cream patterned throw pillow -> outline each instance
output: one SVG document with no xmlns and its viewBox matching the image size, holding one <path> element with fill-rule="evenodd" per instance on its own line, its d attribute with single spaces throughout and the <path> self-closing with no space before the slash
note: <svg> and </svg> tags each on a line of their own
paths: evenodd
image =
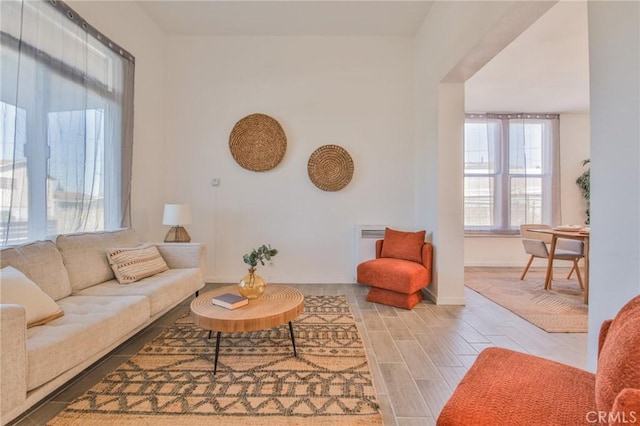
<svg viewBox="0 0 640 426">
<path fill-rule="evenodd" d="M 28 278 L 20 271 L 12 267 L 8 266 L 0 270 L 0 302 L 3 304 L 15 304 L 23 306 L 26 312 L 27 328 L 44 324 L 64 315 L 63 310 L 35 283 Z"/>
<path fill-rule="evenodd" d="M 107 256 L 109 263 L 115 274 L 116 278 L 120 284 L 127 284 L 135 282 L 144 278 L 149 277 L 169 269 L 163 258 L 161 256 L 156 246 L 149 244 L 145 244 L 140 246 L 131 248 L 115 248 L 107 251 Z"/>
</svg>

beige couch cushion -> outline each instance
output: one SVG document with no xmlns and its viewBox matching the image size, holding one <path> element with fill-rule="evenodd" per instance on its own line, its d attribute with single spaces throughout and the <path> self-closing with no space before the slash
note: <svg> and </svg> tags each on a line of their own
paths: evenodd
<svg viewBox="0 0 640 426">
<path fill-rule="evenodd" d="M 27 330 L 24 325 L 26 320 L 25 310 L 22 306 L 5 304 L 0 304 L 0 347 L 1 351 L 0 376 L 0 412 L 4 416 L 23 403 L 27 392 L 26 383 L 27 362 L 26 357 L 26 340 Z M 5 418 L 1 418 L 4 424 Z"/>
<path fill-rule="evenodd" d="M 27 328 L 44 324 L 62 316 L 64 313 L 54 300 L 40 289 L 37 284 L 27 278 L 23 273 L 12 267 L 9 266 L 4 268 L 0 269 L 0 303 L 7 304 L 16 304 L 24 307 L 26 314 Z"/>
<path fill-rule="evenodd" d="M 106 251 L 114 247 L 135 247 L 139 242 L 136 233 L 130 229 L 116 231 L 63 235 L 57 236 L 56 243 L 68 272 L 73 294 L 93 285 L 114 279 L 114 274 L 107 259 Z"/>
<path fill-rule="evenodd" d="M 150 317 L 148 298 L 140 296 L 126 296 L 114 298 L 108 297 L 78 296 L 74 295 L 57 301 L 65 312 L 64 316 L 42 326 L 27 329 L 27 356 L 28 360 L 27 389 L 31 390 L 47 382 L 84 361 L 90 357 L 108 348 L 145 323 Z"/>
<path fill-rule="evenodd" d="M 77 295 L 96 296 L 112 296 L 139 295 L 148 297 L 150 301 L 151 316 L 154 316 L 167 308 L 193 294 L 203 286 L 200 276 L 200 271 L 197 267 L 187 269 L 172 269 L 127 285 L 121 285 L 115 280 L 110 281 L 84 289 Z"/>
<path fill-rule="evenodd" d="M 72 290 L 67 272 L 64 266 L 62 258 L 54 243 L 50 241 L 40 241 L 19 246 L 9 247 L 2 249 L 0 253 L 0 266 L 3 268 L 7 266 L 11 266 L 25 274 L 30 280 L 34 282 L 49 296 L 56 301 L 67 296 L 71 295 Z"/>
<path fill-rule="evenodd" d="M 144 244 L 133 248 L 115 248 L 107 251 L 107 257 L 113 271 L 117 280 L 120 284 L 129 284 L 165 271 L 169 269 L 155 245 Z"/>
</svg>

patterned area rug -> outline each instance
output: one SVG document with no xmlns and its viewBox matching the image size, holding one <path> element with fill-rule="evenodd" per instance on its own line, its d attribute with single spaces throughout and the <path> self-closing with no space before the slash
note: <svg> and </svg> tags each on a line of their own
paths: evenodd
<svg viewBox="0 0 640 426">
<path fill-rule="evenodd" d="M 561 278 L 561 273 L 555 273 L 551 290 L 544 290 L 544 274 L 528 274 L 523 282 L 519 280 L 519 272 L 515 272 L 513 276 L 476 278 L 464 281 L 466 286 L 511 311 L 547 332 L 569 332 L 582 333 L 587 332 L 588 322 L 588 308 L 583 302 L 583 294 L 576 279 L 570 280 Z"/>
<path fill-rule="evenodd" d="M 195 326 L 187 315 L 182 317 L 128 361 L 75 401 L 48 424 L 55 425 L 185 425 L 189 424 L 254 425 L 381 425 L 382 421 L 364 348 L 345 296 L 305 296 L 305 311 L 293 323 L 298 356 L 294 357 L 287 325 L 259 332 L 222 334 L 217 375 L 213 375 L 215 339 L 207 340 L 208 332 Z"/>
</svg>

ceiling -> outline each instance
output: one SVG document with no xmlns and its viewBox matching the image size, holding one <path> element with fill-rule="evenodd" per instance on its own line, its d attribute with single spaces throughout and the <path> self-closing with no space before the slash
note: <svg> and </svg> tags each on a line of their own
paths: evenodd
<svg viewBox="0 0 640 426">
<path fill-rule="evenodd" d="M 557 3 L 545 14 L 467 81 L 465 85 L 465 104 L 467 112 L 589 112 L 589 68 L 588 45 L 587 6 L 583 1 L 567 1 Z"/>
<path fill-rule="evenodd" d="M 138 1 L 139 5 L 160 27 L 165 33 L 179 35 L 343 35 L 366 36 L 370 35 L 391 36 L 413 36 L 419 28 L 431 5 L 431 1 L 332 1 L 328 0 L 312 1 L 179 1 Z"/>
<path fill-rule="evenodd" d="M 585 112 L 589 111 L 587 8 L 585 1 L 560 1 L 465 83 L 466 111 L 471 112 Z M 165 33 L 175 35 L 319 35 L 365 36 L 414 36 L 432 6 L 432 1 L 332 1 L 328 0 L 270 1 L 200 1 L 167 0 L 163 1 L 138 1 L 141 7 Z"/>
</svg>

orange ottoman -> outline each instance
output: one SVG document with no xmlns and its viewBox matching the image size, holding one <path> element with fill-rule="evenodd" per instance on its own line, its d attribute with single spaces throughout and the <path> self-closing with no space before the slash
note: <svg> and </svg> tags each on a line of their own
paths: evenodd
<svg viewBox="0 0 640 426">
<path fill-rule="evenodd" d="M 421 289 L 430 284 L 431 276 L 432 247 L 430 243 L 424 242 L 425 231 L 415 232 L 407 232 L 397 231 L 387 228 L 385 232 L 385 239 L 376 241 L 376 259 L 365 261 L 357 266 L 357 283 L 372 286 L 366 298 L 367 301 L 390 305 L 406 309 L 411 309 L 424 298 Z"/>
</svg>

